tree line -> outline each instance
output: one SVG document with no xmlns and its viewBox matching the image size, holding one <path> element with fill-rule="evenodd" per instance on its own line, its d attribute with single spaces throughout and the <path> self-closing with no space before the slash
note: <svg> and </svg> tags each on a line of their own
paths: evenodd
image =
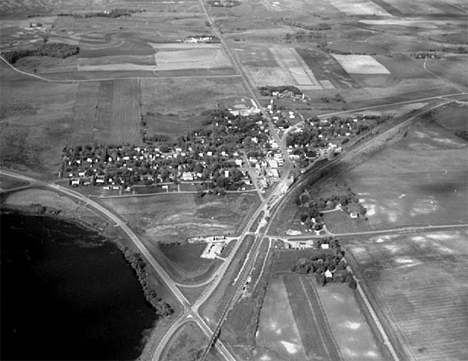
<svg viewBox="0 0 468 361">
<path fill-rule="evenodd" d="M 118 18 L 124 16 L 130 16 L 135 13 L 145 12 L 147 10 L 140 10 L 121 8 L 116 8 L 118 9 L 113 9 L 109 11 L 103 12 L 98 12 L 76 13 L 58 13 L 57 16 L 65 17 L 84 18 L 102 17 L 107 18 Z"/>
<path fill-rule="evenodd" d="M 13 51 L 5 52 L 1 55 L 11 64 L 15 63 L 19 60 L 26 57 L 37 56 L 46 56 L 65 59 L 66 58 L 78 54 L 80 50 L 79 46 L 62 43 L 47 43 L 36 49 L 25 49 Z"/>
</svg>

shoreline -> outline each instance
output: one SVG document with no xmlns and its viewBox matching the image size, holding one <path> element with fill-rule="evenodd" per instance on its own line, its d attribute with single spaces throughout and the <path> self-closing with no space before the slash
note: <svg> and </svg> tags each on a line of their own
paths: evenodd
<svg viewBox="0 0 468 361">
<path fill-rule="evenodd" d="M 107 229 L 108 222 L 104 222 L 101 216 L 78 204 L 67 197 L 60 196 L 56 192 L 35 187 L 11 192 L 2 197 L 0 205 L 0 214 L 20 214 L 28 216 L 47 217 L 73 224 L 88 231 L 94 232 L 105 240 L 102 242 L 110 242 L 117 247 L 128 264 L 132 269 L 139 283 L 144 296 L 156 314 L 157 318 L 152 328 L 144 330 L 141 334 L 141 353 L 136 360 L 145 360 L 151 358 L 151 350 L 155 342 L 152 338 L 157 337 L 158 325 L 165 322 L 166 318 L 174 313 L 174 309 L 158 296 L 157 290 L 146 271 L 147 264 L 139 252 L 129 247 L 120 235 L 112 234 L 113 229 Z"/>
</svg>

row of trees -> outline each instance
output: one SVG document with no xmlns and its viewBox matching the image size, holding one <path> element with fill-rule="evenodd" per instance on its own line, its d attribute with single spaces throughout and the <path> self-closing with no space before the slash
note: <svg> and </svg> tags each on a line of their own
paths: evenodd
<svg viewBox="0 0 468 361">
<path fill-rule="evenodd" d="M 130 16 L 134 13 L 146 12 L 146 10 L 140 10 L 121 8 L 116 8 L 118 9 L 113 9 L 109 11 L 101 12 L 74 13 L 58 13 L 57 16 L 65 17 L 84 18 L 102 17 L 107 18 L 117 18 L 125 16 Z"/>
<path fill-rule="evenodd" d="M 126 248 L 123 251 L 125 257 L 127 261 L 133 268 L 143 289 L 146 300 L 155 308 L 157 315 L 161 317 L 165 317 L 170 315 L 174 313 L 173 308 L 167 303 L 162 300 L 157 294 L 153 287 L 150 286 L 146 281 L 147 272 L 146 271 L 146 262 L 143 257 L 140 253 L 133 252 Z"/>
<path fill-rule="evenodd" d="M 78 54 L 80 50 L 79 46 L 62 43 L 45 43 L 40 48 L 32 49 L 25 49 L 13 51 L 6 52 L 2 54 L 5 59 L 11 64 L 15 63 L 22 58 L 34 56 L 46 56 L 60 58 L 66 58 Z"/>
<path fill-rule="evenodd" d="M 297 95 L 301 95 L 302 93 L 299 88 L 298 88 L 294 86 L 285 85 L 283 86 L 263 86 L 259 88 L 260 92 L 262 96 L 271 96 L 273 92 L 276 92 L 281 93 L 287 91 L 289 91 Z"/>
</svg>

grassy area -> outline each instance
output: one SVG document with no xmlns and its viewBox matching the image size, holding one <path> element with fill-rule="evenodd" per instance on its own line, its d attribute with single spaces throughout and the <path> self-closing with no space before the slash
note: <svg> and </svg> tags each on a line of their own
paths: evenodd
<svg viewBox="0 0 468 361">
<path fill-rule="evenodd" d="M 273 273 L 290 273 L 292 267 L 296 264 L 299 259 L 304 258 L 310 258 L 313 254 L 317 252 L 317 250 L 311 249 L 305 249 L 301 250 L 288 251 L 290 250 L 282 251 L 277 250 L 273 253 L 271 266 L 270 267 L 270 271 Z"/>
<path fill-rule="evenodd" d="M 265 295 L 268 283 L 269 276 L 267 271 L 261 274 L 262 271 L 268 270 L 269 262 L 266 258 L 269 245 L 269 241 L 265 239 L 260 248 L 259 257 L 256 259 L 254 267 L 250 275 L 251 277 L 250 283 L 246 287 L 241 299 L 237 301 L 224 322 L 221 334 L 221 340 L 231 345 L 238 358 L 243 359 L 251 359 L 253 356 L 252 351 L 255 346 L 255 339 Z"/>
<path fill-rule="evenodd" d="M 1 175 L 0 178 L 0 188 L 3 190 L 7 190 L 25 186 L 29 183 L 28 182 L 22 181 L 16 179 Z"/>
<path fill-rule="evenodd" d="M 160 245 L 160 249 L 166 258 L 159 258 L 174 279 L 182 283 L 197 283 L 211 276 L 223 261 L 216 259 L 209 259 L 200 257 L 206 246 L 205 242 L 204 243 L 190 244 L 177 245 L 173 244 L 167 245 Z"/>
<path fill-rule="evenodd" d="M 249 235 L 244 240 L 238 251 L 237 256 L 233 260 L 223 279 L 206 303 L 204 303 L 200 309 L 200 312 L 205 318 L 211 326 L 215 326 L 219 319 L 223 310 L 223 308 L 232 294 L 232 289 L 233 281 L 239 273 L 245 259 L 245 255 L 249 252 L 254 241 L 254 237 Z"/>
<path fill-rule="evenodd" d="M 243 222 L 251 213 L 258 204 L 258 198 L 256 194 L 247 193 L 243 194 L 228 194 L 224 197 L 218 196 L 207 196 L 200 198 L 193 194 L 163 194 L 145 197 L 119 198 L 106 199 L 101 202 L 119 214 L 125 219 L 131 222 L 132 227 L 139 233 L 155 244 L 159 242 L 181 242 L 191 237 L 200 236 L 235 234 L 240 231 Z"/>
<path fill-rule="evenodd" d="M 191 361 L 196 360 L 203 351 L 209 341 L 197 324 L 192 322 L 183 326 L 173 337 L 170 342 L 170 345 L 161 360 L 171 361 L 169 360 Z"/>
<path fill-rule="evenodd" d="M 416 360 L 431 360 L 464 359 L 468 357 L 466 346 L 467 319 L 466 314 L 466 284 L 460 275 L 466 271 L 468 250 L 466 240 L 468 235 L 466 231 L 445 231 L 405 235 L 383 236 L 353 241 L 347 248 L 350 255 L 350 262 L 367 289 L 374 307 L 379 316 L 403 346 L 405 357 Z"/>
<path fill-rule="evenodd" d="M 372 158 L 343 175 L 350 187 L 358 194 L 360 201 L 367 209 L 368 224 L 372 229 L 391 228 L 397 226 L 465 223 L 468 216 L 466 205 L 468 201 L 468 186 L 466 182 L 468 171 L 466 164 L 466 142 L 435 123 L 430 118 L 418 121 L 408 132 L 404 139 L 392 146 L 381 151 Z"/>
</svg>

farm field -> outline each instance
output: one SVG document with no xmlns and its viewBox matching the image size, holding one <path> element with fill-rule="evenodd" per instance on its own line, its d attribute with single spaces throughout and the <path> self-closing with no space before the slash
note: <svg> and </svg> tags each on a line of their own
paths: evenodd
<svg viewBox="0 0 468 361">
<path fill-rule="evenodd" d="M 74 115 L 73 130 L 69 144 L 91 144 L 94 142 L 101 143 L 123 144 L 121 143 L 137 144 L 141 144 L 140 131 L 140 107 L 139 103 L 140 93 L 140 85 L 138 80 L 113 80 L 108 81 L 84 83 L 80 83 L 77 91 L 73 114 Z"/>
<path fill-rule="evenodd" d="M 142 98 L 142 114 L 153 113 L 159 113 L 162 115 L 175 114 L 183 117 L 183 120 L 176 117 L 165 118 L 153 126 L 162 128 L 157 131 L 166 134 L 174 133 L 180 134 L 184 131 L 200 127 L 196 120 L 192 121 L 192 118 L 207 109 L 216 109 L 218 103 L 231 101 L 246 96 L 247 94 L 244 88 L 240 77 L 219 77 L 221 78 L 151 79 L 147 79 L 141 80 Z"/>
<path fill-rule="evenodd" d="M 2 99 L 0 107 L 0 159 L 3 164 L 17 164 L 37 172 L 52 173 L 56 172 L 61 161 L 61 149 L 65 146 L 70 135 L 70 129 L 73 125 L 73 105 L 75 93 L 77 88 L 77 84 L 44 84 L 39 81 L 14 78 L 9 71 L 2 72 L 2 85 L 0 89 L 0 98 Z M 3 63 L 0 68 L 4 67 Z"/>
<path fill-rule="evenodd" d="M 242 223 L 249 215 L 258 202 L 257 196 L 253 194 L 229 194 L 224 197 L 214 196 L 206 196 L 200 199 L 194 194 L 160 194 L 160 195 L 140 197 L 103 199 L 102 202 L 132 224 L 137 232 L 145 237 L 151 243 L 156 244 L 160 242 L 181 242 L 191 237 L 206 235 L 220 235 L 235 234 Z"/>
<path fill-rule="evenodd" d="M 372 361 L 385 360 L 380 351 L 379 346 L 365 318 L 360 309 L 355 297 L 354 291 L 345 284 L 337 284 L 331 283 L 323 287 L 316 287 L 317 294 L 318 294 L 331 330 L 340 349 L 343 360 L 348 361 L 360 360 L 365 361 Z"/>
<path fill-rule="evenodd" d="M 286 360 L 301 361 L 306 359 L 306 351 L 293 314 L 284 281 L 282 277 L 270 278 L 261 314 L 256 341 L 258 352 L 255 359 L 259 361 L 264 359 L 269 361 L 285 359 Z"/>
<path fill-rule="evenodd" d="M 368 55 L 343 55 L 333 54 L 333 56 L 346 71 L 351 74 L 389 74 L 389 72 L 383 65 L 378 62 L 372 57 Z"/>
<path fill-rule="evenodd" d="M 297 53 L 299 54 L 320 83 L 324 80 L 326 82 L 324 87 L 331 88 L 328 82 L 335 88 L 352 89 L 361 87 L 342 67 L 333 57 L 319 50 L 302 48 L 296 48 Z"/>
<path fill-rule="evenodd" d="M 400 341 L 406 358 L 417 361 L 464 360 L 468 358 L 468 351 L 466 347 L 466 335 L 468 331 L 468 318 L 466 300 L 468 289 L 466 283 L 461 275 L 466 274 L 468 265 L 467 230 L 457 231 L 431 232 L 406 235 L 385 236 L 356 239 L 347 245 L 348 260 L 358 273 L 361 283 L 365 283 L 376 311 Z"/>
<path fill-rule="evenodd" d="M 358 194 L 360 201 L 367 209 L 368 225 L 373 229 L 392 228 L 397 226 L 450 224 L 465 223 L 468 218 L 468 185 L 466 181 L 468 174 L 468 169 L 466 161 L 467 143 L 434 122 L 445 110 L 441 110 L 431 119 L 420 120 L 409 130 L 406 137 L 394 145 L 379 152 L 369 160 L 359 165 L 344 175 L 350 187 Z"/>
</svg>

